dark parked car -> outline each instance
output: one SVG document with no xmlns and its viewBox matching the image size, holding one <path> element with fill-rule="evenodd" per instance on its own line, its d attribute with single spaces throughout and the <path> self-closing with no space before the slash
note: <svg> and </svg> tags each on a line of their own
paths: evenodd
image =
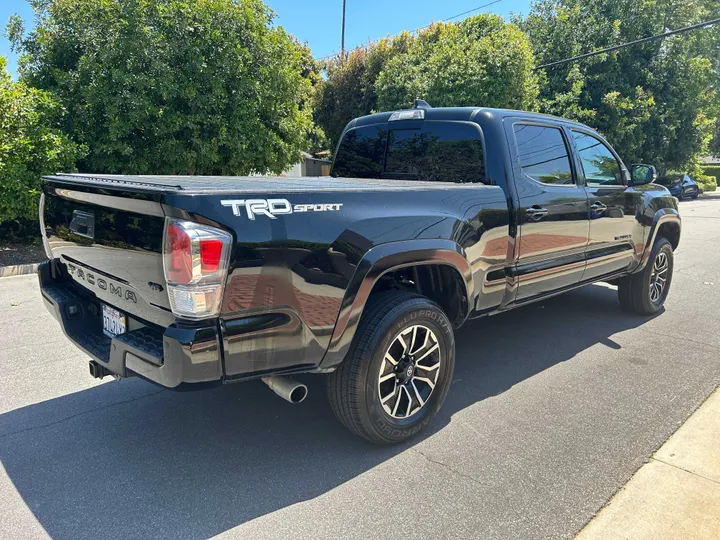
<svg viewBox="0 0 720 540">
<path fill-rule="evenodd" d="M 131 176 L 56 174 L 45 178 L 40 215 L 49 260 L 38 269 L 43 299 L 69 338 L 89 356 L 92 376 L 140 377 L 169 388 L 202 387 L 260 378 L 288 402 L 302 401 L 308 389 L 288 376 L 294 373 L 325 374 L 329 403 L 338 419 L 350 430 L 376 443 L 397 443 L 421 431 L 438 412 L 452 383 L 455 358 L 454 330 L 470 319 L 510 310 L 597 281 L 617 281 L 621 307 L 647 316 L 661 310 L 671 285 L 674 251 L 680 241 L 681 225 L 676 199 L 653 182 L 654 167 L 637 165 L 627 167 L 600 134 L 579 123 L 545 115 L 485 108 L 430 108 L 418 103 L 414 109 L 374 114 L 351 121 L 342 134 L 330 178 Z"/>
<path fill-rule="evenodd" d="M 700 188 L 696 182 L 686 174 L 676 174 L 674 175 L 669 175 L 658 178 L 655 183 L 667 187 L 671 194 L 681 200 L 689 198 L 696 199 L 700 193 Z"/>
</svg>

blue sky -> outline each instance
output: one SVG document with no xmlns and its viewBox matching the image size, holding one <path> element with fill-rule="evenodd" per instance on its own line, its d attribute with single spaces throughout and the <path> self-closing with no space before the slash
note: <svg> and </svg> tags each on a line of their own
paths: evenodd
<svg viewBox="0 0 720 540">
<path fill-rule="evenodd" d="M 442 2 L 435 0 L 347 0 L 346 17 L 346 47 L 350 48 L 370 40 L 425 26 L 431 22 L 445 19 L 488 3 L 493 0 L 454 0 Z M 264 0 L 278 14 L 275 23 L 283 26 L 288 31 L 309 44 L 316 58 L 332 54 L 340 49 L 342 8 L 342 0 Z M 26 22 L 26 27 L 32 26 L 32 11 L 25 0 L 0 0 L 0 24 L 3 28 L 11 14 L 18 13 Z M 507 18 L 511 12 L 527 14 L 531 0 L 501 0 L 497 3 L 472 13 L 494 12 Z M 18 59 L 10 50 L 6 37 L 0 37 L 0 54 L 8 58 L 8 68 L 14 75 Z"/>
</svg>

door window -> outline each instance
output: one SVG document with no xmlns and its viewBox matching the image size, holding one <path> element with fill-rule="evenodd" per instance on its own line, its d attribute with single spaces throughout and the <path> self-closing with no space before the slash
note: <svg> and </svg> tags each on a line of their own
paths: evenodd
<svg viewBox="0 0 720 540">
<path fill-rule="evenodd" d="M 585 133 L 573 131 L 575 141 L 581 161 L 586 182 L 588 186 L 620 186 L 624 185 L 623 183 L 620 164 L 608 147 L 601 141 L 595 137 Z"/>
<path fill-rule="evenodd" d="M 515 124 L 513 127 L 515 135 L 521 169 L 525 175 L 539 182 L 546 184 L 565 185 L 574 184 L 569 155 L 561 130 L 554 127 L 526 124 Z"/>
</svg>

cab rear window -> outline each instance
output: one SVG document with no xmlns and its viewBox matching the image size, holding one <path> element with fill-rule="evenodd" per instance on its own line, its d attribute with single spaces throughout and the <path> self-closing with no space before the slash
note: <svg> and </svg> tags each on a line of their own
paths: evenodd
<svg viewBox="0 0 720 540">
<path fill-rule="evenodd" d="M 332 169 L 331 176 L 337 177 L 360 178 L 378 178 L 382 176 L 387 137 L 387 131 L 374 126 L 353 129 L 345 134 L 338 149 Z"/>
<path fill-rule="evenodd" d="M 420 128 L 394 128 L 389 130 L 376 127 L 364 127 L 347 132 L 338 149 L 332 176 L 342 177 L 381 178 L 462 183 L 485 183 L 484 164 L 480 130 L 475 124 L 456 122 L 424 122 Z"/>
</svg>

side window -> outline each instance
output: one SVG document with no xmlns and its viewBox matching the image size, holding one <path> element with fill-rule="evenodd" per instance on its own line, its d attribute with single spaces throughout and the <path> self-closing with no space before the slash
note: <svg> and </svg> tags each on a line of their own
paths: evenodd
<svg viewBox="0 0 720 540">
<path fill-rule="evenodd" d="M 387 131 L 375 126 L 370 126 L 353 129 L 345 134 L 338 148 L 330 176 L 336 177 L 377 178 L 381 177 L 383 169 L 383 161 L 387 137 Z"/>
<path fill-rule="evenodd" d="M 515 124 L 513 127 L 517 145 L 521 170 L 527 176 L 537 181 L 545 184 L 568 185 L 574 183 L 569 155 L 561 130 L 554 127 L 525 124 Z"/>
<path fill-rule="evenodd" d="M 472 124 L 453 122 L 425 122 L 421 129 L 392 129 L 389 134 L 388 147 L 383 178 L 389 178 L 460 183 L 486 183 L 480 129 Z"/>
<path fill-rule="evenodd" d="M 622 175 L 620 165 L 615 157 L 608 147 L 601 141 L 595 137 L 584 133 L 572 131 L 581 161 L 585 178 L 588 186 L 600 186 L 623 185 Z"/>
</svg>

